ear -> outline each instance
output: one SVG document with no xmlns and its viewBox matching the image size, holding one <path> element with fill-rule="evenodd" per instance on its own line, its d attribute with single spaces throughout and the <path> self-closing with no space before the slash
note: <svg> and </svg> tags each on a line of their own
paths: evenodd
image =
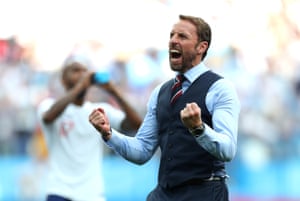
<svg viewBox="0 0 300 201">
<path fill-rule="evenodd" d="M 200 41 L 202 42 L 198 42 L 200 43 L 198 44 L 196 49 L 198 54 L 202 54 L 201 55 L 207 50 L 208 46 L 208 42 L 206 41 Z"/>
</svg>

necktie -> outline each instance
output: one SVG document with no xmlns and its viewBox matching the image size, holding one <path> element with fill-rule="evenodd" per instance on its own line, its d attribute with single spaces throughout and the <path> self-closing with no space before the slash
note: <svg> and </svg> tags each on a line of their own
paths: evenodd
<svg viewBox="0 0 300 201">
<path fill-rule="evenodd" d="M 184 75 L 180 74 L 178 74 L 175 79 L 175 81 L 171 89 L 172 90 L 171 92 L 171 96 L 170 103 L 173 104 L 174 104 L 177 99 L 181 96 L 183 92 L 182 89 L 182 83 L 185 79 Z"/>
</svg>

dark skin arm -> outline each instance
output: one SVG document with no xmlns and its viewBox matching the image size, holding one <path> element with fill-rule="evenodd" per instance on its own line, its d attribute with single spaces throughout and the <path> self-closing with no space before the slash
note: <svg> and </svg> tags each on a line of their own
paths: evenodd
<svg viewBox="0 0 300 201">
<path fill-rule="evenodd" d="M 66 94 L 54 103 L 49 110 L 44 113 L 43 117 L 43 121 L 47 124 L 52 123 L 64 110 L 68 104 L 73 103 L 78 105 L 82 105 L 84 101 L 84 96 L 79 96 L 82 92 L 87 90 L 91 85 L 91 77 L 94 72 L 89 72 L 71 89 L 66 92 Z M 121 128 L 126 131 L 133 130 L 137 130 L 141 124 L 142 121 L 139 115 L 135 111 L 123 97 L 122 95 L 112 82 L 108 81 L 110 82 L 103 84 L 96 84 L 105 90 L 116 99 L 117 102 L 126 114 L 126 118 L 122 121 Z"/>
<path fill-rule="evenodd" d="M 91 73 L 87 73 L 74 87 L 66 92 L 64 96 L 59 99 L 53 104 L 49 110 L 44 113 L 43 117 L 43 121 L 47 124 L 49 124 L 53 122 L 56 118 L 60 116 L 60 115 L 64 110 L 67 106 L 68 104 L 73 103 L 79 105 L 83 104 L 84 98 L 79 95 L 84 91 L 91 85 L 90 79 Z"/>
<path fill-rule="evenodd" d="M 120 92 L 114 84 L 110 82 L 107 82 L 109 83 L 99 85 L 103 88 L 113 96 L 118 103 L 119 105 L 125 113 L 126 114 L 126 118 L 123 121 L 121 127 L 124 130 L 137 130 L 141 124 L 142 123 L 142 119 L 140 117 L 136 112 L 124 98 Z"/>
</svg>

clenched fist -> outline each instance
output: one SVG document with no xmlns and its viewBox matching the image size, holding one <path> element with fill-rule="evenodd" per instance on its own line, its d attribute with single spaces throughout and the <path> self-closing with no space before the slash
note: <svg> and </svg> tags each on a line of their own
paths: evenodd
<svg viewBox="0 0 300 201">
<path fill-rule="evenodd" d="M 182 123 L 189 129 L 193 129 L 202 125 L 201 114 L 201 109 L 196 103 L 192 102 L 193 103 L 187 103 L 185 108 L 181 110 L 180 115 Z"/>
<path fill-rule="evenodd" d="M 111 128 L 109 120 L 104 111 L 102 108 L 96 108 L 98 109 L 93 110 L 91 114 L 89 116 L 89 120 L 92 125 L 101 133 L 103 138 L 106 140 L 108 140 L 111 136 Z"/>
</svg>

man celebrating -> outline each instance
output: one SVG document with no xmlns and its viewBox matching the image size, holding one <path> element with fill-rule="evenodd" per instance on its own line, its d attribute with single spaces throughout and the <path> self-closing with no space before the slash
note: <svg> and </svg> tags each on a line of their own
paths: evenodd
<svg viewBox="0 0 300 201">
<path fill-rule="evenodd" d="M 236 153 L 238 123 L 240 104 L 236 92 L 232 84 L 206 67 L 203 62 L 211 42 L 211 28 L 203 19 L 191 16 L 180 15 L 179 20 L 173 27 L 170 34 L 169 47 L 169 59 L 171 69 L 177 73 L 176 78 L 159 85 L 152 93 L 148 103 L 148 109 L 144 120 L 135 137 L 128 137 L 111 129 L 110 120 L 106 115 L 105 111 L 94 110 L 89 117 L 90 122 L 102 135 L 108 145 L 126 159 L 134 163 L 142 164 L 148 161 L 159 147 L 161 151 L 161 155 L 157 187 L 148 195 L 147 201 L 228 201 L 229 197 L 226 182 L 225 162 L 230 161 Z"/>
</svg>

